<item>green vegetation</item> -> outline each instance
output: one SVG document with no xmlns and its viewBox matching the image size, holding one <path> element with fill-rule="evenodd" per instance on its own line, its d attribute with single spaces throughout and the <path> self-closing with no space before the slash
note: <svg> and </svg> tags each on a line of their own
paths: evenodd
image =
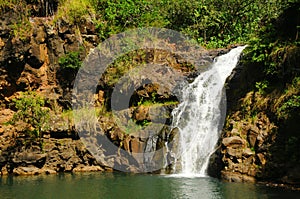
<svg viewBox="0 0 300 199">
<path fill-rule="evenodd" d="M 263 67 L 263 71 L 266 79 L 271 80 L 271 84 L 279 80 L 283 80 L 283 82 L 288 82 L 283 79 L 289 80 L 292 79 L 297 72 L 296 66 L 288 66 L 288 64 L 296 64 L 291 59 L 297 59 L 297 56 L 299 56 L 299 39 L 298 35 L 299 29 L 299 1 L 281 1 L 282 5 L 278 8 L 281 8 L 279 12 L 271 17 L 266 24 L 259 29 L 250 39 L 250 45 L 248 49 L 249 51 L 248 56 L 252 63 L 257 63 Z M 292 73 L 293 76 L 288 76 Z"/>
<path fill-rule="evenodd" d="M 95 25 L 96 31 L 100 39 L 104 40 L 115 34 L 138 27 L 154 27 L 174 29 L 188 35 L 195 42 L 207 48 L 213 48 L 226 47 L 232 44 L 248 44 L 243 60 L 244 67 L 251 66 L 249 72 L 254 68 L 261 72 L 257 77 L 253 73 L 253 83 L 247 86 L 247 91 L 242 91 L 238 97 L 243 97 L 233 114 L 227 117 L 227 123 L 225 128 L 229 128 L 231 120 L 235 121 L 237 131 L 232 132 L 236 135 L 241 135 L 246 141 L 248 129 L 243 128 L 247 126 L 254 126 L 270 137 L 264 151 L 259 151 L 257 146 L 249 148 L 256 153 L 267 152 L 266 160 L 274 164 L 267 170 L 272 171 L 279 170 L 285 174 L 293 165 L 298 165 L 300 158 L 299 146 L 300 142 L 299 126 L 300 114 L 300 71 L 299 62 L 300 58 L 299 37 L 299 10 L 300 4 L 299 0 L 200 0 L 129 0 L 125 1 L 113 0 L 53 0 L 59 5 L 53 18 L 47 18 L 46 23 L 52 20 L 53 29 L 58 31 L 61 26 L 75 30 L 75 37 L 85 40 L 85 37 L 81 37 L 82 23 L 87 22 Z M 108 97 L 116 83 L 126 74 L 133 75 L 135 67 L 158 60 L 160 55 L 166 55 L 165 52 L 152 50 L 136 50 L 120 57 L 111 64 L 107 69 L 101 80 L 103 84 L 99 85 L 105 94 L 100 106 L 95 108 L 96 116 L 87 108 L 78 109 L 74 118 L 72 110 L 63 110 L 62 118 L 73 124 L 74 120 L 81 123 L 83 128 L 90 129 L 95 128 L 94 124 L 96 117 L 104 117 L 113 123 L 113 114 L 110 110 Z M 45 105 L 45 100 L 34 92 L 24 92 L 21 96 L 13 101 L 16 112 L 10 123 L 14 124 L 19 123 L 27 137 L 34 138 L 42 138 L 42 132 L 46 130 L 49 118 L 49 112 Z M 34 7 L 44 1 L 38 0 L 1 0 L 0 5 L 0 12 L 12 16 L 8 24 L 11 30 L 9 38 L 25 41 L 32 35 L 32 29 L 29 17 L 38 15 Z M 68 52 L 58 60 L 59 66 L 67 73 L 62 73 L 63 79 L 68 83 L 74 80 L 75 74 L 82 64 L 82 50 Z M 134 109 L 143 106 L 149 106 L 144 108 L 178 104 L 174 99 L 159 98 L 156 90 L 147 90 L 146 95 L 135 94 L 129 106 Z M 150 127 L 151 121 L 142 117 L 138 122 L 134 117 L 128 119 L 126 114 L 126 123 L 121 130 L 128 134 L 140 131 Z M 194 66 L 182 62 L 176 69 L 191 71 Z M 257 165 L 257 169 L 263 169 L 261 165 Z M 279 166 L 284 162 L 288 166 Z M 46 13 L 43 17 L 50 16 Z M 124 87 L 129 86 L 124 83 Z M 67 84 L 70 89 L 71 84 Z"/>
<path fill-rule="evenodd" d="M 27 4 L 25 0 L 3 0 L 5 1 L 0 1 L 0 9 L 1 13 L 4 13 L 5 11 L 12 10 L 14 11 L 13 15 L 11 16 L 11 20 L 9 26 L 11 30 L 10 34 L 14 37 L 23 41 L 25 41 L 30 34 L 32 27 L 29 21 L 30 12 L 30 8 Z"/>
<path fill-rule="evenodd" d="M 271 20 L 279 15 L 283 6 L 288 3 L 283 0 L 280 1 L 276 0 L 267 1 L 251 0 L 229 0 L 225 1 L 221 0 L 205 0 L 201 1 L 191 0 L 157 0 L 153 1 L 145 0 L 133 0 L 122 2 L 115 0 L 110 0 L 106 1 L 102 0 L 98 1 L 94 0 L 91 5 L 93 5 L 94 9 L 101 17 L 97 24 L 100 36 L 104 39 L 113 34 L 115 34 L 131 28 L 155 26 L 156 27 L 164 27 L 180 31 L 187 34 L 197 41 L 201 44 L 211 48 L 220 47 L 233 43 L 245 43 L 259 30 L 264 28 L 265 24 L 268 24 Z"/>
<path fill-rule="evenodd" d="M 263 80 L 265 81 L 256 82 L 255 86 L 258 91 L 260 94 L 264 94 L 266 89 L 268 88 L 269 84 L 270 83 L 266 80 Z"/>
<path fill-rule="evenodd" d="M 275 44 L 270 41 L 275 30 L 271 23 L 276 19 L 286 10 L 292 5 L 296 5 L 298 0 L 272 0 L 268 1 L 250 0 L 204 0 L 200 1 L 194 0 L 130 0 L 126 1 L 110 0 L 58 0 L 58 6 L 54 21 L 59 23 L 59 19 L 63 19 L 72 24 L 78 25 L 85 20 L 92 20 L 97 28 L 100 38 L 105 39 L 114 34 L 122 32 L 129 29 L 140 27 L 164 27 L 180 31 L 188 35 L 200 44 L 210 48 L 223 47 L 235 43 L 246 43 L 250 42 L 253 46 L 253 51 L 257 52 L 253 56 L 254 60 L 261 61 L 266 59 L 266 51 Z M 29 3 L 40 4 L 39 0 L 7 0 L 0 2 L 0 7 L 3 11 L 8 8 L 21 8 L 26 9 L 20 12 L 24 17 L 23 21 L 31 15 L 27 5 Z M 260 36 L 265 33 L 269 33 L 268 40 Z"/>
<path fill-rule="evenodd" d="M 22 123 L 24 123 L 20 125 L 23 126 L 25 135 L 32 138 L 38 138 L 42 137 L 42 131 L 44 131 L 48 129 L 49 114 L 49 110 L 45 107 L 45 99 L 37 94 L 36 92 L 23 92 L 25 93 L 21 93 L 20 97 L 16 99 L 13 100 L 15 108 L 17 109 L 17 111 L 14 115 L 13 118 L 10 122 L 11 124 Z"/>
<path fill-rule="evenodd" d="M 93 0 L 59 0 L 59 5 L 57 13 L 55 17 L 55 21 L 56 21 L 61 18 L 63 18 L 71 23 L 77 24 L 81 22 L 82 19 L 83 21 L 86 17 L 94 15 L 95 12 L 93 8 L 92 1 Z"/>
<path fill-rule="evenodd" d="M 58 62 L 61 68 L 62 67 L 64 69 L 72 69 L 77 70 L 81 67 L 82 63 L 80 56 L 81 51 L 72 51 L 74 52 L 69 52 L 67 53 L 63 56 L 59 58 Z"/>
<path fill-rule="evenodd" d="M 95 5 L 95 9 L 98 14 L 101 15 L 101 21 L 98 22 L 97 25 L 99 32 L 100 38 L 104 39 L 110 36 L 110 35 L 122 32 L 127 29 L 135 28 L 140 27 L 164 27 L 168 24 L 168 20 L 166 18 L 161 12 L 165 9 L 163 3 L 162 5 L 158 4 L 158 1 L 140 0 L 130 0 L 126 1 L 110 0 L 94 0 L 92 5 Z"/>
<path fill-rule="evenodd" d="M 107 85 L 112 86 L 119 81 L 119 77 L 120 78 L 130 70 L 142 65 L 147 62 L 146 57 L 146 52 L 143 50 L 137 50 L 139 51 L 134 51 L 127 54 L 116 59 L 107 69 L 103 77 L 103 79 L 106 83 Z"/>
<path fill-rule="evenodd" d="M 140 105 L 147 106 L 156 106 L 171 105 L 176 105 L 180 102 L 177 101 L 174 101 L 170 100 L 160 101 L 157 99 L 148 99 L 144 100 L 143 96 L 140 100 L 139 102 L 138 100 L 137 106 L 142 106 Z M 134 103 L 133 105 L 135 105 Z"/>
<path fill-rule="evenodd" d="M 276 108 L 276 114 L 279 119 L 289 119 L 293 114 L 298 113 L 299 117 L 300 115 L 300 78 L 298 77 L 297 77 L 293 79 L 292 84 L 288 86 L 283 95 L 278 100 L 278 104 Z"/>
<path fill-rule="evenodd" d="M 282 106 L 278 109 L 279 115 L 280 118 L 285 117 L 285 118 L 289 116 L 289 113 L 297 111 L 297 110 L 300 111 L 300 95 L 295 96 L 297 95 L 291 97 L 285 102 L 284 102 Z"/>
<path fill-rule="evenodd" d="M 2 0 L 4 1 L 0 1 L 0 10 L 3 11 L 7 9 L 11 9 L 16 7 L 17 6 L 23 6 L 24 0 Z"/>
</svg>

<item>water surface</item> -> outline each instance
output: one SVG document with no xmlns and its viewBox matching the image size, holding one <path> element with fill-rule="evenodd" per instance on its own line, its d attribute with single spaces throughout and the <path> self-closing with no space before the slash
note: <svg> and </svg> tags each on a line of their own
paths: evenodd
<svg viewBox="0 0 300 199">
<path fill-rule="evenodd" d="M 300 198 L 300 192 L 277 188 L 273 188 L 262 185 L 241 183 L 226 183 L 213 178 L 194 178 L 172 177 L 156 175 L 137 175 L 118 173 L 81 173 L 77 174 L 44 175 L 36 176 L 22 176 L 16 177 L 8 176 L 0 177 L 0 199 L 21 198 L 29 199 L 54 198 L 70 198 L 74 199 L 91 198 L 116 198 L 120 199 L 159 198 L 165 199 L 174 198 L 198 198 L 211 199 L 226 198 L 230 199 L 235 198 L 247 199 L 288 198 Z"/>
</svg>

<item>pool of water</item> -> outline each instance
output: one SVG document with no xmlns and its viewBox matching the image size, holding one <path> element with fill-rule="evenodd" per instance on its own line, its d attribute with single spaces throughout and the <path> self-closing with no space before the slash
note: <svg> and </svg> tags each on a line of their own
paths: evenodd
<svg viewBox="0 0 300 199">
<path fill-rule="evenodd" d="M 196 198 L 211 199 L 226 198 L 230 199 L 235 198 L 249 199 L 286 198 L 300 198 L 300 192 L 277 188 L 273 188 L 262 185 L 242 183 L 228 183 L 212 178 L 197 178 L 175 177 L 155 175 L 137 175 L 117 173 L 81 173 L 79 174 L 61 174 L 57 175 L 21 176 L 17 177 L 9 176 L 0 177 L 0 199 L 19 198 L 41 199 L 42 198 L 69 198 L 73 199 L 92 198 L 107 198 L 134 199 L 161 198 L 165 199 L 174 198 Z"/>
</svg>

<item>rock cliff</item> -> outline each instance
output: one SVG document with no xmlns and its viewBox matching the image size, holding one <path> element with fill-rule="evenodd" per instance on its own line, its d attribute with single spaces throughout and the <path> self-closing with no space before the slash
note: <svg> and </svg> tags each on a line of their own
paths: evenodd
<svg viewBox="0 0 300 199">
<path fill-rule="evenodd" d="M 295 47 L 287 46 L 284 53 L 282 65 L 285 65 L 285 71 L 287 78 L 273 83 L 274 87 L 262 89 L 257 82 L 261 81 L 263 72 L 261 67 L 252 63 L 250 64 L 242 60 L 233 73 L 228 79 L 226 89 L 228 104 L 227 116 L 225 125 L 220 138 L 218 147 L 216 151 L 211 157 L 211 163 L 208 171 L 210 175 L 236 182 L 252 182 L 261 181 L 272 182 L 276 184 L 290 184 L 294 186 L 299 186 L 299 147 L 299 113 L 297 110 L 297 101 L 293 100 L 299 93 L 299 81 L 292 69 L 299 68 L 299 47 Z M 256 87 L 252 87 L 256 83 Z"/>
<path fill-rule="evenodd" d="M 53 7 L 46 10 L 39 5 L 32 5 L 34 12 L 26 24 L 20 24 L 18 20 L 20 16 L 14 9 L 5 9 L 0 18 L 0 99 L 1 108 L 0 117 L 0 173 L 17 175 L 64 172 L 89 171 L 113 171 L 112 167 L 117 168 L 126 165 L 121 170 L 139 172 L 139 165 L 147 162 L 144 158 L 139 157 L 136 153 L 160 149 L 164 146 L 165 142 L 170 142 L 177 139 L 177 130 L 170 131 L 170 126 L 172 118 L 170 114 L 178 102 L 175 95 L 156 84 L 146 84 L 136 89 L 131 98 L 128 107 L 118 109 L 120 123 L 115 121 L 110 109 L 110 97 L 117 79 L 129 71 L 130 67 L 125 59 L 110 67 L 99 82 L 95 97 L 96 111 L 102 131 L 99 136 L 105 137 L 119 149 L 123 149 L 129 157 L 124 158 L 116 156 L 120 150 L 110 151 L 100 150 L 96 159 L 82 142 L 74 128 L 74 123 L 71 110 L 72 98 L 72 89 L 77 70 L 67 65 L 80 66 L 81 62 L 100 41 L 92 14 L 75 25 L 66 19 L 62 18 L 57 19 L 52 16 L 57 6 L 54 1 Z M 261 88 L 253 88 L 254 84 L 262 79 L 263 72 L 259 66 L 241 62 L 227 80 L 226 88 L 228 108 L 226 122 L 216 152 L 212 155 L 208 171 L 210 175 L 232 181 L 269 181 L 278 183 L 299 184 L 299 141 L 299 114 L 294 112 L 283 112 L 288 107 L 294 107 L 287 102 L 297 102 L 298 98 L 292 98 L 299 94 L 300 80 L 289 81 L 287 86 L 278 85 L 273 90 L 266 92 Z M 14 126 L 10 124 L 14 114 L 18 111 L 15 106 L 15 102 L 25 91 L 32 91 L 42 96 L 45 101 L 45 109 L 49 110 L 50 118 L 48 122 L 49 128 L 45 129 L 39 137 L 30 137 L 26 130 L 28 126 L 23 121 Z M 150 50 L 136 55 L 127 55 L 135 63 L 150 62 L 162 65 L 167 64 L 191 82 L 198 74 L 198 71 L 177 57 L 167 52 Z M 289 47 L 277 53 L 286 58 L 283 65 L 287 77 L 295 70 L 299 70 L 299 47 Z M 202 60 L 204 64 L 209 64 L 217 55 L 227 52 L 228 48 L 209 51 L 202 49 Z M 154 126 L 161 125 L 154 137 L 150 140 L 140 135 L 139 129 L 145 128 L 149 125 Z M 151 158 L 155 164 L 161 164 L 160 160 L 166 155 L 168 164 L 172 162 L 172 154 L 162 153 L 155 153 Z M 155 72 L 156 79 L 170 79 L 174 74 L 170 70 Z M 129 117 L 133 127 L 122 127 L 122 120 L 127 121 Z M 133 80 L 133 88 L 143 78 L 139 77 Z M 172 172 L 172 167 L 168 167 L 165 172 Z M 153 71 L 145 71 L 151 75 Z M 161 116 L 162 109 L 166 112 Z M 172 147 L 176 148 L 176 141 Z"/>
<path fill-rule="evenodd" d="M 95 102 L 100 125 L 103 131 L 100 136 L 105 136 L 117 147 L 124 150 L 130 158 L 117 157 L 118 150 L 111 153 L 104 150 L 99 152 L 101 158 L 95 159 L 83 144 L 74 128 L 74 123 L 71 110 L 72 98 L 72 89 L 77 69 L 70 67 L 63 67 L 70 63 L 79 65 L 92 48 L 96 47 L 100 41 L 93 20 L 93 16 L 88 17 L 76 26 L 64 18 L 54 19 L 50 11 L 46 16 L 39 14 L 40 7 L 36 6 L 36 13 L 29 18 L 27 32 L 15 33 L 14 24 L 18 23 L 19 14 L 12 9 L 6 9 L 1 17 L 0 38 L 0 100 L 1 104 L 0 125 L 0 168 L 1 174 L 14 174 L 18 175 L 63 172 L 113 170 L 105 165 L 117 168 L 121 165 L 129 165 L 125 170 L 137 172 L 138 167 L 133 165 L 145 164 L 145 159 L 134 155 L 148 150 L 161 149 L 166 141 L 172 141 L 174 135 L 170 131 L 171 118 L 170 113 L 177 103 L 176 97 L 168 90 L 155 84 L 145 84 L 138 88 L 132 95 L 129 106 L 118 110 L 127 122 L 126 117 L 131 118 L 133 128 L 128 127 L 124 128 L 120 124 L 115 122 L 110 110 L 110 96 L 117 77 L 123 74 L 120 70 L 129 71 L 124 66 L 126 62 L 122 61 L 115 67 L 108 68 L 108 71 L 100 81 L 95 98 Z M 43 109 L 47 109 L 50 117 L 45 128 L 38 137 L 32 136 L 33 126 L 21 120 L 16 124 L 11 124 L 14 114 L 20 110 L 16 109 L 15 100 L 20 99 L 28 90 L 42 97 L 45 102 Z M 134 55 L 134 62 L 142 63 L 144 61 L 162 65 L 166 64 L 191 81 L 197 75 L 197 71 L 179 57 L 166 52 L 149 50 L 145 59 L 144 55 Z M 155 144 L 149 149 L 150 140 L 140 135 L 137 127 L 142 129 L 148 126 L 159 126 L 153 141 Z M 208 65 L 219 53 L 225 53 L 228 49 L 209 51 L 202 49 L 202 63 Z M 159 72 L 149 69 L 146 73 L 161 79 L 174 76 L 171 70 L 163 70 Z M 161 164 L 161 160 L 166 154 L 153 154 L 155 164 Z M 142 77 L 136 77 L 132 84 L 139 84 Z M 163 116 L 160 111 L 164 111 Z"/>
</svg>

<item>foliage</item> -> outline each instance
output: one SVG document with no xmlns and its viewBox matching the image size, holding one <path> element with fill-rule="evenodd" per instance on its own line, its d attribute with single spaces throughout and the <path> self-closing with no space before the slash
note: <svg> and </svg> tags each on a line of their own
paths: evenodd
<svg viewBox="0 0 300 199">
<path fill-rule="evenodd" d="M 218 0 L 188 1 L 182 0 L 178 1 L 166 0 L 169 6 L 170 28 L 185 32 L 201 44 L 211 48 L 213 48 L 225 46 L 231 43 L 236 43 L 247 42 L 252 35 L 266 23 L 271 19 L 278 14 L 281 7 L 279 1 L 275 0 L 268 1 L 248 0 L 226 0 L 228 1 Z"/>
<path fill-rule="evenodd" d="M 124 55 L 119 57 L 110 65 L 109 66 L 103 76 L 103 78 L 107 85 L 112 86 L 119 81 L 119 77 L 120 78 L 125 74 L 132 69 L 136 67 L 144 64 L 148 62 L 146 54 L 147 54 L 147 51 L 143 50 L 136 50 Z"/>
<path fill-rule="evenodd" d="M 98 21 L 97 26 L 98 31 L 99 29 L 99 34 L 102 39 L 104 39 L 113 34 L 122 32 L 127 29 L 141 27 L 151 27 L 149 26 L 158 27 L 163 27 L 169 22 L 161 14 L 162 7 L 158 7 L 152 2 L 148 0 L 130 0 L 126 1 L 110 0 L 94 0 L 94 5 L 97 12 L 100 15 L 102 20 Z"/>
<path fill-rule="evenodd" d="M 267 80 L 263 80 L 265 81 L 256 82 L 255 86 L 258 91 L 260 94 L 264 94 L 269 85 L 269 82 Z"/>
<path fill-rule="evenodd" d="M 37 94 L 36 92 L 23 92 L 19 98 L 13 100 L 15 107 L 17 111 L 14 115 L 12 120 L 11 121 L 12 125 L 18 122 L 25 122 L 26 126 L 24 130 L 27 136 L 37 138 L 42 136 L 42 131 L 47 130 L 48 126 L 47 126 L 49 119 L 49 110 L 43 106 L 45 106 L 45 99 Z"/>
<path fill-rule="evenodd" d="M 298 44 L 299 40 L 298 36 L 299 28 L 299 3 L 294 3 L 297 1 L 281 1 L 286 3 L 280 6 L 281 10 L 277 15 L 275 15 L 265 24 L 259 30 L 250 40 L 249 54 L 247 55 L 251 57 L 251 62 L 260 64 L 263 67 L 266 78 L 278 80 L 278 79 L 283 79 L 287 74 L 284 68 L 284 65 L 286 61 L 286 55 L 289 48 L 295 48 Z"/>
<path fill-rule="evenodd" d="M 200 43 L 208 47 L 222 47 L 232 43 L 247 42 L 251 36 L 255 35 L 256 31 L 262 28 L 280 13 L 284 0 L 259 1 L 259 0 L 204 0 L 200 1 L 192 0 L 156 0 L 152 1 L 146 0 L 130 0 L 125 2 L 121 2 L 116 0 L 92 0 L 92 5 L 101 18 L 97 23 L 100 36 L 104 39 L 113 34 L 115 34 L 131 28 L 155 26 L 156 27 L 164 27 L 180 31 L 187 34 Z"/>
<path fill-rule="evenodd" d="M 17 6 L 23 6 L 24 2 L 25 4 L 24 0 L 3 0 L 1 1 L 0 2 L 0 10 L 4 11 L 4 10 L 8 9 L 12 9 L 16 7 Z"/>
<path fill-rule="evenodd" d="M 5 1 L 0 1 L 0 11 L 4 13 L 7 11 L 14 12 L 9 16 L 11 17 L 8 25 L 11 30 L 11 36 L 15 37 L 17 39 L 24 41 L 27 39 L 31 32 L 32 27 L 30 22 L 29 21 L 30 11 L 30 7 L 27 5 L 25 0 L 3 0 Z"/>
<path fill-rule="evenodd" d="M 293 96 L 290 98 L 285 102 L 283 104 L 279 109 L 280 114 L 281 112 L 281 117 L 285 117 L 283 116 L 288 114 L 287 113 L 298 110 L 299 112 L 300 110 L 300 95 L 296 95 L 298 96 Z"/>
<path fill-rule="evenodd" d="M 67 53 L 63 56 L 59 58 L 58 62 L 61 68 L 62 67 L 64 69 L 72 69 L 77 70 L 81 67 L 82 63 L 80 56 L 80 51 L 72 51 L 74 52 L 69 52 Z"/>
<path fill-rule="evenodd" d="M 92 0 L 60 0 L 58 10 L 56 16 L 56 20 L 60 18 L 64 18 L 68 20 L 69 22 L 73 24 L 73 23 L 77 24 L 81 22 L 81 20 L 86 18 L 87 16 L 91 16 L 95 12 L 92 5 Z"/>
<path fill-rule="evenodd" d="M 279 100 L 279 105 L 276 111 L 276 113 L 279 119 L 287 119 L 293 115 L 294 114 L 298 114 L 300 117 L 300 77 L 295 77 L 292 82 L 291 84 L 286 90 L 282 98 L 283 98 L 283 100 Z"/>
<path fill-rule="evenodd" d="M 15 37 L 21 39 L 19 40 L 25 41 L 28 37 L 32 27 L 30 23 L 27 19 L 23 19 L 23 18 L 19 20 L 14 22 L 10 27 L 12 29 L 12 33 Z"/>
<path fill-rule="evenodd" d="M 223 47 L 233 43 L 247 43 L 253 37 L 252 43 L 256 43 L 255 40 L 258 32 L 268 32 L 270 27 L 269 24 L 281 14 L 288 6 L 296 3 L 296 0 L 272 0 L 268 1 L 250 0 L 204 0 L 200 1 L 192 0 L 129 0 L 125 1 L 111 0 L 60 0 L 58 10 L 55 16 L 56 20 L 62 18 L 73 24 L 78 24 L 87 18 L 92 18 L 101 38 L 105 39 L 113 34 L 122 32 L 128 29 L 140 27 L 164 27 L 180 31 L 187 34 L 202 45 L 210 48 Z M 10 7 L 21 2 L 23 4 L 38 0 L 9 0 L 0 2 L 0 8 Z"/>
</svg>

